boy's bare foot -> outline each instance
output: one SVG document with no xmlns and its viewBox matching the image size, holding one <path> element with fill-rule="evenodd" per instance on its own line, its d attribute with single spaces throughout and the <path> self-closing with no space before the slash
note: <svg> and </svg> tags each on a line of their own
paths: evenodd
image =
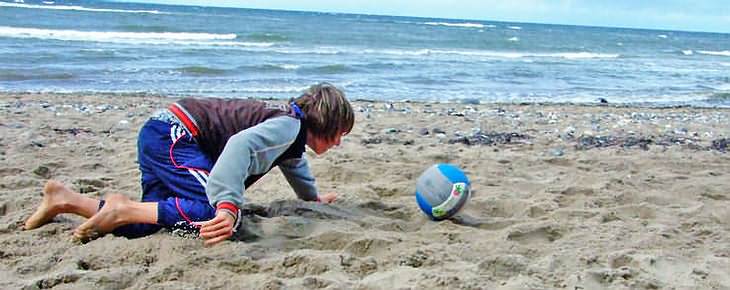
<svg viewBox="0 0 730 290">
<path fill-rule="evenodd" d="M 33 215 L 28 218 L 25 223 L 24 229 L 28 230 L 36 228 L 48 223 L 57 215 L 63 213 L 68 212 L 70 206 L 74 200 L 74 195 L 79 194 L 66 187 L 60 182 L 53 180 L 49 180 L 45 185 L 43 191 L 43 197 L 41 203 Z"/>
<path fill-rule="evenodd" d="M 132 201 L 124 195 L 120 194 L 111 194 L 106 196 L 104 206 L 94 215 L 75 229 L 73 234 L 75 238 L 83 241 L 88 240 L 112 231 L 119 226 L 125 224 L 125 221 L 122 214 Z"/>
</svg>

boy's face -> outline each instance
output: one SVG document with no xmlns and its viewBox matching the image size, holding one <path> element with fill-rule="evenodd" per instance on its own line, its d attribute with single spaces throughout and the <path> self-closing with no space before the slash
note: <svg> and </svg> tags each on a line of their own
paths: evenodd
<svg viewBox="0 0 730 290">
<path fill-rule="evenodd" d="M 347 133 L 338 133 L 336 138 L 332 140 L 324 139 L 326 138 L 317 137 L 309 132 L 308 133 L 307 140 L 307 144 L 310 149 L 314 151 L 317 155 L 321 155 L 327 151 L 331 148 L 340 144 L 341 140 Z"/>
</svg>

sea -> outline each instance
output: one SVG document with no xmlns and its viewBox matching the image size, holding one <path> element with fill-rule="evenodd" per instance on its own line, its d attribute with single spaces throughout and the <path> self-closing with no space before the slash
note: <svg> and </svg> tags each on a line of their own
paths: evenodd
<svg viewBox="0 0 730 290">
<path fill-rule="evenodd" d="M 484 103 L 599 103 L 658 106 L 730 107 L 730 34 L 469 20 L 271 10 L 142 4 L 98 1 L 15 1 L 0 1 L 0 92 L 36 92 L 102 94 L 156 94 L 179 96 L 250 98 L 290 98 L 298 95 L 312 83 L 329 82 L 343 88 L 350 99 Z"/>
</svg>

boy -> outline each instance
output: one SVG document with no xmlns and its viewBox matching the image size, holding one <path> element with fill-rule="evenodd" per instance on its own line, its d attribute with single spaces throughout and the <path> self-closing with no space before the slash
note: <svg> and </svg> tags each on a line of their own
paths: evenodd
<svg viewBox="0 0 730 290">
<path fill-rule="evenodd" d="M 74 230 L 74 237 L 86 240 L 97 233 L 109 233 L 132 238 L 145 236 L 156 232 L 162 228 L 179 228 L 200 227 L 200 236 L 206 239 L 206 245 L 215 244 L 231 236 L 238 223 L 245 189 L 277 165 L 300 199 L 330 203 L 337 197 L 334 193 L 318 195 L 307 161 L 304 157 L 305 145 L 319 155 L 340 144 L 341 137 L 349 133 L 354 125 L 354 113 L 343 92 L 331 84 L 323 83 L 312 86 L 299 97 L 286 104 L 275 104 L 254 100 L 226 99 L 201 99 L 185 98 L 154 114 L 141 129 L 138 138 L 138 156 L 143 194 L 140 202 L 133 201 L 121 194 L 110 194 L 103 200 L 94 199 L 73 191 L 56 181 L 47 182 L 41 204 L 36 211 L 25 223 L 25 230 L 40 227 L 60 213 L 73 213 L 89 219 Z"/>
</svg>

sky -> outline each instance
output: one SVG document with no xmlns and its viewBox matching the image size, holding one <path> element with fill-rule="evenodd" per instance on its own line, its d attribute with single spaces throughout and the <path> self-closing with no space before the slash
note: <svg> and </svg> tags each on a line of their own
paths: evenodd
<svg viewBox="0 0 730 290">
<path fill-rule="evenodd" d="M 426 17 L 538 23 L 640 28 L 674 30 L 717 32 L 730 33 L 730 0 L 548 0 L 372 0 L 363 1 L 329 0 L 158 0 L 134 0 L 129 2 L 228 7 L 348 13 Z"/>
</svg>

